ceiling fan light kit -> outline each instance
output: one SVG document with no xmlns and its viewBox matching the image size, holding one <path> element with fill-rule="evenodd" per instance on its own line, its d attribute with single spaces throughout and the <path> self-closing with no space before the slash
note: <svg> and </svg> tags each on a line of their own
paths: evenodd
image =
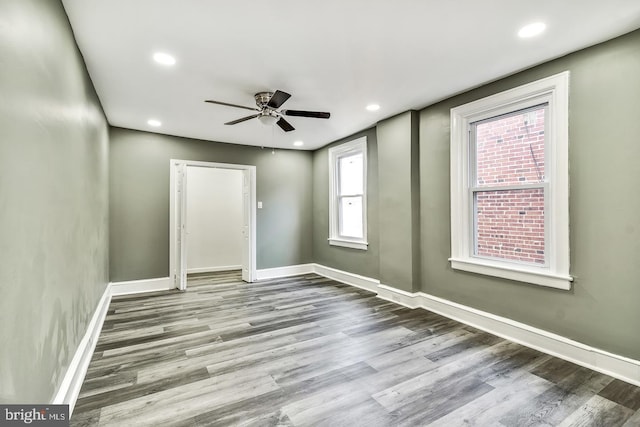
<svg viewBox="0 0 640 427">
<path fill-rule="evenodd" d="M 282 116 L 290 116 L 327 119 L 331 117 L 329 112 L 322 112 L 298 110 L 278 110 L 292 95 L 279 90 L 273 92 L 258 92 L 254 96 L 257 107 L 250 107 L 213 100 L 205 100 L 205 102 L 226 106 L 256 111 L 258 113 L 225 123 L 225 125 L 234 125 L 251 119 L 256 118 L 263 124 L 267 126 L 272 126 L 276 123 L 284 132 L 289 132 L 296 129 Z"/>
<path fill-rule="evenodd" d="M 268 126 L 272 126 L 277 123 L 277 122 L 280 118 L 274 114 L 264 113 L 260 113 L 262 114 L 258 115 L 258 119 L 263 125 Z"/>
</svg>

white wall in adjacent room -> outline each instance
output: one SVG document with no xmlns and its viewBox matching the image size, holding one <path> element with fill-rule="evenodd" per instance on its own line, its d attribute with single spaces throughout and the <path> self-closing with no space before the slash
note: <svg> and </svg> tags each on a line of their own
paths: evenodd
<svg viewBox="0 0 640 427">
<path fill-rule="evenodd" d="M 242 260 L 242 182 L 243 176 L 241 170 L 235 170 L 189 166 L 187 170 L 187 269 L 188 273 L 240 269 Z"/>
</svg>

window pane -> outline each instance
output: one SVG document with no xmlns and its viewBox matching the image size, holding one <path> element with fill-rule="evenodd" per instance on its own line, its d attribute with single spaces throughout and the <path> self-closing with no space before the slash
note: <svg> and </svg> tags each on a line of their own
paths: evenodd
<svg viewBox="0 0 640 427">
<path fill-rule="evenodd" d="M 505 117 L 498 118 L 480 122 L 475 125 L 475 131 L 476 187 L 544 182 L 545 168 L 545 116 L 546 106 L 541 106 L 536 108 Z"/>
<path fill-rule="evenodd" d="M 544 189 L 540 188 L 532 189 L 476 192 L 474 197 L 475 213 L 475 236 L 476 242 L 475 255 L 510 260 L 521 261 L 539 264 L 545 263 Z"/>
<path fill-rule="evenodd" d="M 340 199 L 339 233 L 341 236 L 357 238 L 363 238 L 363 225 L 362 196 L 357 196 L 355 197 L 344 197 Z"/>
<path fill-rule="evenodd" d="M 339 194 L 344 195 L 363 194 L 363 154 L 361 153 L 360 153 L 339 158 L 339 175 L 340 179 L 339 184 Z"/>
</svg>

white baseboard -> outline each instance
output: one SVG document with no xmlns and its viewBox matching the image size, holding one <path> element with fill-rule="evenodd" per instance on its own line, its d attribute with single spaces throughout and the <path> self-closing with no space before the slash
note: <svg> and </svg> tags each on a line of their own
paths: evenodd
<svg viewBox="0 0 640 427">
<path fill-rule="evenodd" d="M 313 264 L 300 264 L 298 265 L 294 265 L 281 267 L 262 269 L 257 270 L 256 275 L 258 280 L 262 280 L 285 277 L 290 276 L 313 273 L 314 271 Z"/>
<path fill-rule="evenodd" d="M 203 267 L 193 268 L 187 269 L 187 274 L 200 273 L 219 272 L 224 271 L 228 271 L 241 270 L 243 266 L 239 265 L 232 265 L 230 266 L 219 266 Z"/>
<path fill-rule="evenodd" d="M 147 292 L 163 291 L 168 290 L 175 289 L 175 285 L 169 276 L 168 277 L 160 278 L 137 280 L 132 281 L 114 282 L 110 283 L 112 296 L 125 295 Z"/>
<path fill-rule="evenodd" d="M 456 303 L 442 298 L 419 292 L 415 296 L 420 307 L 515 342 L 622 380 L 640 387 L 640 361 L 611 353 L 532 326 Z"/>
<path fill-rule="evenodd" d="M 414 309 L 420 307 L 419 303 L 415 297 L 413 293 L 398 289 L 382 284 L 380 284 L 377 289 L 378 297 L 385 300 L 397 303 L 404 306 L 408 308 Z"/>
<path fill-rule="evenodd" d="M 378 292 L 378 287 L 380 283 L 378 280 L 352 273 L 347 272 L 318 264 L 313 264 L 313 272 L 322 276 L 347 284 L 376 293 Z"/>
<path fill-rule="evenodd" d="M 106 316 L 111 299 L 110 285 L 107 286 L 87 327 L 85 334 L 81 340 L 62 381 L 53 399 L 52 404 L 69 404 L 69 415 L 71 415 L 75 405 L 99 336 Z"/>
<path fill-rule="evenodd" d="M 411 293 L 382 284 L 377 280 L 315 264 L 314 273 L 348 284 L 376 292 L 380 298 L 411 308 L 422 308 L 515 342 L 619 379 L 640 387 L 640 361 L 611 353 L 538 328 L 421 292 Z M 374 282 L 377 286 L 373 287 Z"/>
</svg>

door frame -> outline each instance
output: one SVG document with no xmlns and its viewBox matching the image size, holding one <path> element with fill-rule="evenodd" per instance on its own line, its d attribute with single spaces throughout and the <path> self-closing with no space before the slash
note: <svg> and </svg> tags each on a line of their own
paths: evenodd
<svg viewBox="0 0 640 427">
<path fill-rule="evenodd" d="M 248 268 L 248 274 L 244 281 L 253 282 L 257 280 L 256 273 L 256 166 L 188 160 L 170 159 L 170 189 L 169 272 L 172 281 L 178 290 L 186 290 L 186 274 L 178 274 L 178 267 L 182 273 L 187 271 L 186 258 L 177 255 L 179 249 L 183 254 L 187 246 L 180 244 L 186 242 L 184 238 L 186 226 L 186 203 L 187 193 L 186 168 L 190 166 L 237 170 L 243 171 L 243 180 L 249 177 L 249 195 L 248 200 L 243 196 L 243 212 L 249 216 L 248 239 L 249 243 L 247 246 L 243 241 L 243 251 L 249 251 L 243 255 L 243 259 L 249 259 L 248 266 L 243 265 L 243 269 Z M 177 230 L 181 227 L 183 238 L 179 242 Z M 179 180 L 181 171 L 184 175 L 183 179 Z"/>
</svg>

